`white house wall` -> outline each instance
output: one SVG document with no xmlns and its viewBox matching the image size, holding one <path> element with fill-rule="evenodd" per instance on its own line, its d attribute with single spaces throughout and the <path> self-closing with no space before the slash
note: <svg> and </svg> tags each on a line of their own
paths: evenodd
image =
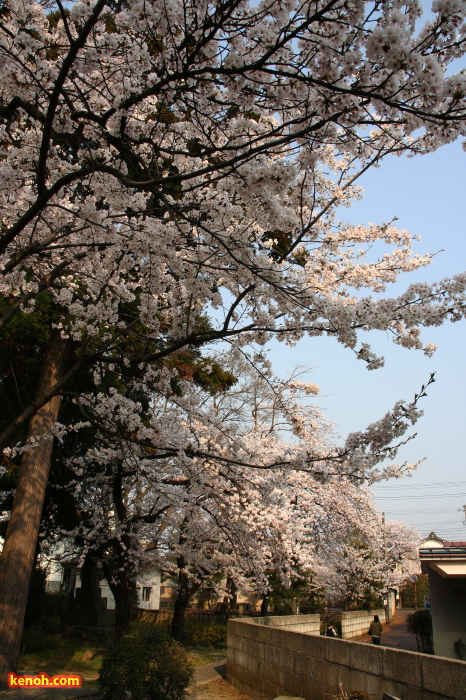
<svg viewBox="0 0 466 700">
<path fill-rule="evenodd" d="M 139 601 L 139 607 L 144 609 L 159 610 L 160 606 L 161 573 L 157 570 L 152 570 L 140 575 L 137 580 L 137 589 Z M 63 579 L 63 566 L 59 561 L 50 560 L 47 565 L 48 571 L 46 582 L 46 590 L 50 592 L 62 591 Z M 107 600 L 106 610 L 115 610 L 115 601 L 111 590 L 105 579 L 98 582 L 102 598 Z M 80 570 L 77 571 L 75 589 L 81 588 L 81 583 Z M 148 600 L 143 600 L 143 593 L 146 588 L 151 588 Z"/>
<path fill-rule="evenodd" d="M 137 590 L 139 602 L 137 607 L 144 609 L 159 610 L 160 606 L 160 589 L 161 575 L 159 571 L 155 570 L 140 575 L 137 579 Z M 110 588 L 105 580 L 100 580 L 99 585 L 102 598 L 106 598 L 107 604 L 107 610 L 115 610 L 115 604 L 114 597 Z M 143 592 L 145 588 L 151 588 L 149 600 L 143 600 Z M 80 579 L 78 579 L 77 588 L 80 587 Z"/>
<path fill-rule="evenodd" d="M 145 609 L 156 610 L 160 610 L 160 599 L 161 577 L 160 571 L 156 570 L 153 570 L 142 574 L 138 577 L 137 581 L 139 600 L 139 607 Z M 145 588 L 151 588 L 149 600 L 143 600 L 143 593 Z"/>
<path fill-rule="evenodd" d="M 59 562 L 51 560 L 48 564 L 47 570 L 46 589 L 49 592 L 57 592 L 61 591 L 62 584 L 63 578 L 63 570 L 62 566 Z"/>
<path fill-rule="evenodd" d="M 466 579 L 444 578 L 431 569 L 429 573 L 429 590 L 431 595 L 434 649 L 435 655 L 454 659 L 458 659 L 453 645 L 460 640 L 466 645 Z"/>
</svg>

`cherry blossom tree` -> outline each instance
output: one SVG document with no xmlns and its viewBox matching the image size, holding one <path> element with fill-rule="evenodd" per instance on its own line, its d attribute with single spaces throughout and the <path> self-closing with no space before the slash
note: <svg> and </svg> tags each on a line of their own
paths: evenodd
<svg viewBox="0 0 466 700">
<path fill-rule="evenodd" d="M 58 519 L 43 523 L 43 536 L 51 551 L 60 551 L 62 557 L 98 562 L 108 581 L 116 602 L 117 633 L 127 631 L 137 572 L 146 565 L 156 566 L 179 579 L 174 621 L 175 635 L 180 637 L 184 612 L 190 598 L 206 579 L 221 573 L 243 587 L 263 593 L 267 590 L 266 572 L 277 569 L 288 581 L 293 570 L 292 561 L 301 566 L 305 561 L 295 555 L 305 526 L 293 511 L 297 490 L 297 470 L 287 473 L 302 450 L 324 463 L 324 453 L 337 457 L 328 429 L 318 409 L 303 405 L 302 395 L 315 396 L 317 385 L 298 381 L 294 373 L 287 382 L 259 372 L 249 360 L 237 361 L 224 353 L 199 363 L 211 381 L 182 380 L 175 386 L 170 381 L 162 392 L 162 383 L 156 383 L 150 399 L 143 402 L 141 421 L 173 442 L 174 435 L 181 444 L 193 443 L 207 451 L 180 460 L 179 449 L 159 451 L 131 440 L 132 427 L 126 429 L 115 410 L 108 421 L 108 407 L 116 395 L 114 386 L 97 402 L 92 395 L 80 397 L 81 419 L 62 436 L 63 444 L 56 449 L 55 460 L 61 460 L 60 472 L 69 474 L 67 483 L 54 484 L 63 507 L 63 491 L 68 497 L 67 511 L 78 514 L 76 519 L 67 518 L 68 527 Z M 137 382 L 127 386 L 126 400 L 134 391 L 140 404 L 143 398 Z M 292 447 L 280 437 L 280 432 L 294 435 L 300 442 Z M 210 441 L 222 447 L 223 457 L 214 458 Z M 313 479 L 311 471 L 298 479 L 300 493 L 305 479 Z M 290 467 L 278 462 L 287 451 Z M 289 522 L 285 538 L 283 522 Z M 232 389 L 231 376 L 238 376 Z M 309 482 L 308 494 L 314 490 Z"/>
<path fill-rule="evenodd" d="M 360 489 L 356 496 L 359 501 L 359 517 L 354 517 L 352 522 L 350 511 L 334 513 L 330 519 L 323 519 L 319 522 L 316 533 L 316 580 L 326 587 L 329 596 L 345 602 L 345 609 L 360 605 L 369 596 L 380 596 L 381 591 L 401 584 L 409 574 L 419 569 L 418 549 L 420 540 L 419 533 L 404 523 L 397 521 L 388 521 L 384 523 L 382 514 L 375 508 L 370 495 L 365 489 Z"/>
<path fill-rule="evenodd" d="M 28 426 L 28 440 L 0 567 L 1 671 L 16 666 L 28 578 L 50 462 L 50 436 L 59 414 L 60 396 L 87 371 L 95 372 L 95 396 L 75 397 L 85 409 L 90 406 L 110 435 L 117 414 L 134 444 L 155 449 L 159 458 L 251 467 L 241 449 L 233 458 L 218 435 L 202 444 L 148 426 L 141 418 L 137 402 L 115 391 L 111 400 L 98 389 L 102 374 L 124 375 L 128 368 L 137 368 L 146 387 L 167 386 L 180 375 L 171 359 L 180 351 L 227 340 L 238 351 L 250 342 L 261 348 L 272 336 L 293 344 L 304 335 L 332 335 L 372 369 L 382 364 L 359 335 L 373 329 L 388 331 L 398 344 L 433 352 L 420 338 L 420 328 L 463 317 L 465 274 L 433 285 L 415 284 L 398 298 L 363 297 L 362 289 L 380 293 L 400 274 L 429 263 L 429 256 L 412 255 L 410 234 L 389 225 L 352 226 L 337 220 L 337 210 L 361 195 L 356 179 L 388 154 L 425 153 L 464 135 L 465 76 L 447 74 L 447 66 L 465 51 L 464 11 L 454 3 L 436 0 L 433 19 L 417 30 L 420 6 L 416 0 L 376 2 L 286 0 L 194 2 L 187 0 L 71 3 L 12 0 L 2 6 L 0 45 L 2 73 L 0 191 L 2 218 L 0 241 L 1 294 L 9 301 L 0 324 L 5 329 L 17 313 L 33 310 L 38 295 L 46 291 L 55 306 L 50 338 L 35 396 L 2 430 L 0 442 L 8 450 L 17 431 Z M 257 469 L 292 465 L 296 472 L 317 464 L 329 476 L 330 466 L 364 480 L 390 444 L 418 414 L 415 405 L 398 404 L 382 422 L 353 438 L 328 461 L 302 450 L 299 457 L 267 450 Z M 369 251 L 376 240 L 389 246 L 377 259 Z M 183 399 L 194 423 L 196 398 Z"/>
<path fill-rule="evenodd" d="M 138 570 L 153 565 L 177 579 L 173 632 L 177 638 L 182 636 L 184 612 L 192 596 L 209 580 L 220 575 L 242 589 L 267 598 L 271 576 L 286 588 L 300 575 L 326 565 L 328 554 L 323 559 L 316 534 L 323 526 L 327 548 L 339 550 L 343 530 L 351 533 L 361 518 L 372 524 L 375 516 L 371 501 L 360 490 L 370 472 L 368 463 L 366 478 L 354 471 L 355 447 L 338 448 L 331 428 L 318 409 L 306 402 L 318 392 L 316 384 L 300 381 L 300 371 L 293 372 L 287 381 L 258 370 L 244 352 L 240 359 L 223 354 L 210 359 L 209 372 L 221 366 L 224 375 L 238 378 L 231 388 L 218 387 L 211 392 L 185 379 L 174 393 L 171 383 L 163 394 L 159 381 L 142 413 L 138 433 L 142 425 L 171 441 L 171 449 L 157 450 L 130 440 L 134 425 L 125 430 L 117 409 L 109 421 L 108 405 L 114 401 L 115 387 L 98 401 L 91 394 L 79 400 L 88 404 L 81 414 L 88 422 L 75 424 L 77 433 L 92 426 L 99 436 L 90 444 L 83 441 L 84 450 L 65 459 L 70 479 L 66 485 L 72 511 L 79 513 L 78 522 L 68 529 L 47 525 L 49 545 L 65 552 L 64 557 L 89 558 L 100 565 L 115 597 L 117 634 L 127 630 Z M 352 435 L 348 443 L 358 444 L 367 438 Z M 376 460 L 377 448 L 371 447 L 370 460 Z"/>
<path fill-rule="evenodd" d="M 415 573 L 419 573 L 419 549 L 421 538 L 420 533 L 413 528 L 402 521 L 388 520 L 385 524 L 385 542 L 383 552 L 384 559 L 387 563 L 386 569 L 385 582 L 385 586 L 399 585 L 409 575 Z"/>
</svg>

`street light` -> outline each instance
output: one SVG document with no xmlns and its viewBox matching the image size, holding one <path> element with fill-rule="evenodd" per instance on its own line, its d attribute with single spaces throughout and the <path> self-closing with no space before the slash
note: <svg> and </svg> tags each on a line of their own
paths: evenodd
<svg viewBox="0 0 466 700">
<path fill-rule="evenodd" d="M 418 575 L 414 574 L 410 576 L 410 581 L 413 583 L 414 587 L 414 607 L 416 610 L 418 606 L 417 601 L 417 589 Z"/>
</svg>

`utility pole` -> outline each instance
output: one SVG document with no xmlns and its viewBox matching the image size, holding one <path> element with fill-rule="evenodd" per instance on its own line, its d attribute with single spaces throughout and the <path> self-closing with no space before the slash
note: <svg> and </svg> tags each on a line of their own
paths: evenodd
<svg viewBox="0 0 466 700">
<path fill-rule="evenodd" d="M 416 611 L 418 607 L 417 592 L 417 587 L 418 577 L 416 574 L 412 574 L 414 575 L 410 576 L 410 580 L 413 584 L 414 588 L 414 607 Z"/>
<path fill-rule="evenodd" d="M 386 531 L 385 514 L 386 513 L 382 512 L 382 518 L 383 538 L 384 558 L 385 560 L 387 556 L 387 550 Z M 465 515 L 466 513 L 466 505 L 465 507 Z"/>
</svg>

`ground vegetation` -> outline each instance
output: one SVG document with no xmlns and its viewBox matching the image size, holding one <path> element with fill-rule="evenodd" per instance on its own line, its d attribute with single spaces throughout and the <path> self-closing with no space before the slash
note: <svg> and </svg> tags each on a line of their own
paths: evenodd
<svg viewBox="0 0 466 700">
<path fill-rule="evenodd" d="M 17 667 L 20 639 L 42 508 L 51 468 L 53 438 L 61 438 L 70 426 L 58 423 L 61 402 L 68 396 L 82 416 L 72 429 L 96 428 L 105 438 L 94 451 L 101 482 L 117 486 L 129 472 L 150 478 L 154 518 L 168 491 L 193 509 L 202 491 L 232 493 L 234 518 L 256 502 L 257 483 L 278 498 L 274 483 L 287 495 L 309 477 L 317 489 L 358 484 L 404 471 L 394 464 L 380 470 L 383 459 L 393 460 L 410 427 L 421 416 L 417 398 L 399 402 L 381 419 L 337 446 L 308 440 L 309 430 L 285 447 L 270 440 L 267 449 L 254 452 L 246 439 L 223 431 L 213 412 L 203 413 L 199 391 L 194 390 L 192 367 L 182 371 L 182 353 L 202 352 L 206 382 L 214 369 L 207 358 L 214 343 L 228 343 L 237 357 L 249 346 L 251 359 L 266 377 L 269 369 L 263 348 L 272 337 L 293 345 L 303 336 L 331 335 L 374 370 L 383 362 L 361 338 L 370 329 L 389 333 L 397 344 L 431 354 L 435 348 L 421 338 L 421 329 L 464 316 L 465 274 L 433 284 L 414 284 L 394 299 L 382 293 L 401 274 L 428 264 L 431 256 L 413 254 L 411 236 L 388 222 L 355 227 L 339 220 L 339 209 L 361 196 L 357 178 L 389 154 L 423 154 L 465 134 L 466 77 L 448 70 L 465 49 L 464 11 L 454 3 L 436 1 L 433 17 L 420 27 L 421 5 L 415 0 L 370 2 L 269 0 L 260 3 L 139 0 L 82 2 L 11 0 L 1 5 L 0 48 L 2 70 L 0 192 L 2 211 L 0 250 L 3 304 L 0 331 L 6 333 L 19 314 L 32 312 L 44 297 L 53 309 L 35 386 L 3 423 L 0 440 L 7 462 L 19 467 L 0 569 L 0 676 Z M 118 515 L 113 525 L 119 548 L 127 550 L 132 535 Z M 152 412 L 143 411 L 136 389 L 151 397 Z M 93 529 L 105 528 L 107 510 Z M 246 499 L 234 490 L 249 485 Z M 91 375 L 93 387 L 80 380 Z M 77 489 L 81 476 L 75 463 Z"/>
</svg>

